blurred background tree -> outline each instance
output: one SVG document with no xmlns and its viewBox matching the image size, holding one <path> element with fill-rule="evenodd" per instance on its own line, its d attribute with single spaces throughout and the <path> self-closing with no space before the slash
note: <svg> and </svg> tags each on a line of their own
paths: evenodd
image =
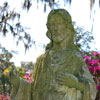
<svg viewBox="0 0 100 100">
<path fill-rule="evenodd" d="M 22 41 L 24 45 L 25 49 L 25 51 L 31 47 L 35 44 L 35 42 L 31 37 L 29 33 L 27 31 L 28 28 L 26 27 L 24 27 L 21 25 L 20 16 L 22 16 L 21 14 L 16 12 L 15 9 L 11 10 L 8 8 L 10 8 L 9 4 L 9 0 L 8 2 L 3 2 L 5 3 L 1 6 L 0 7 L 0 33 L 4 35 L 2 36 L 6 36 L 7 33 L 11 34 L 10 33 L 14 36 L 13 37 L 17 38 L 16 39 L 16 43 L 18 46 L 19 41 Z M 37 6 L 39 2 L 43 2 L 44 10 L 45 11 L 46 11 L 46 7 L 49 6 L 52 10 L 54 6 L 58 7 L 59 9 L 59 1 L 61 0 L 34 0 L 37 1 Z M 22 8 L 25 10 L 25 8 L 28 12 L 30 8 L 31 7 L 33 2 L 31 1 L 33 0 L 23 0 Z M 91 11 L 94 4 L 95 4 L 95 0 L 89 0 L 90 2 L 90 6 L 89 4 Z M 68 4 L 71 6 L 71 4 L 72 0 L 63 0 L 64 2 L 65 7 L 67 3 Z M 98 5 L 100 4 L 100 0 L 98 1 Z"/>
<path fill-rule="evenodd" d="M 6 94 L 4 95 L 9 94 L 10 94 L 11 89 L 11 85 L 9 79 L 3 74 L 5 74 L 4 71 L 6 69 L 10 66 L 16 66 L 13 64 L 15 63 L 10 61 L 13 56 L 13 54 L 14 53 L 10 52 L 4 48 L 5 47 L 0 46 L 0 82 L 3 84 L 0 85 L 1 91 L 0 90 L 1 93 L 0 94 Z M 9 71 L 7 70 L 6 70 L 7 72 Z"/>
<path fill-rule="evenodd" d="M 55 6 L 59 7 L 59 4 L 58 4 L 60 0 L 37 0 L 37 3 L 39 3 L 39 1 L 42 2 L 44 2 L 44 11 L 46 11 L 46 7 L 49 6 L 50 6 L 51 9 L 54 5 Z M 25 9 L 29 10 L 32 5 L 32 0 L 24 0 L 23 7 Z M 89 0 L 90 2 L 90 6 L 89 4 L 91 11 L 93 6 L 94 5 L 96 0 Z M 72 0 L 62 0 L 64 1 L 64 5 L 68 4 L 71 5 Z M 98 5 L 100 6 L 100 0 L 98 1 Z M 78 3 L 78 2 L 77 1 L 77 3 Z"/>
<path fill-rule="evenodd" d="M 13 56 L 13 52 L 9 52 L 6 48 L 2 47 L 0 47 L 0 69 L 3 71 L 11 65 L 14 66 L 14 62 L 12 62 L 10 61 Z"/>
<path fill-rule="evenodd" d="M 74 44 L 78 47 L 80 51 L 82 56 L 91 55 L 94 51 L 98 51 L 96 47 L 95 49 L 95 46 L 93 48 L 93 45 L 95 45 L 95 43 L 94 39 L 93 34 L 94 33 L 84 30 L 84 27 L 77 26 L 76 23 L 73 22 L 74 27 L 76 32 L 75 35 L 74 40 Z M 91 49 L 91 47 L 92 47 L 92 48 Z"/>
</svg>

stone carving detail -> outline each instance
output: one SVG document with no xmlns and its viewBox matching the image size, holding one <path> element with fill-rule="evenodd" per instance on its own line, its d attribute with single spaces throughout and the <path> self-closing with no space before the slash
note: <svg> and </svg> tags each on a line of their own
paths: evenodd
<svg viewBox="0 0 100 100">
<path fill-rule="evenodd" d="M 66 10 L 62 9 L 55 9 L 57 10 L 53 10 L 49 13 L 47 21 L 47 26 L 48 30 L 46 34 L 47 36 L 51 41 L 47 46 L 44 54 L 38 57 L 36 62 L 35 67 L 33 71 L 33 82 L 31 83 L 29 83 L 21 79 L 11 70 L 8 76 L 9 76 L 10 79 L 12 83 L 16 88 L 13 88 L 14 93 L 13 91 L 12 93 L 11 100 L 94 100 L 96 96 L 96 92 L 97 92 L 95 83 L 92 78 L 90 74 L 84 61 L 83 60 L 77 47 L 74 45 L 73 40 L 75 32 L 72 24 L 72 20 L 70 15 Z"/>
</svg>

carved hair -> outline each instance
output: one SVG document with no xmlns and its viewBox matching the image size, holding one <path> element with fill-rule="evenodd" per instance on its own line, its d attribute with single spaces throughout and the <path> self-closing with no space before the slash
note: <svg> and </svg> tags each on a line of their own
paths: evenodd
<svg viewBox="0 0 100 100">
<path fill-rule="evenodd" d="M 57 14 L 60 15 L 66 22 L 66 24 L 72 24 L 72 19 L 69 13 L 64 9 L 54 9 L 53 11 L 52 9 L 48 16 L 48 21 L 53 17 L 51 16 Z"/>
</svg>

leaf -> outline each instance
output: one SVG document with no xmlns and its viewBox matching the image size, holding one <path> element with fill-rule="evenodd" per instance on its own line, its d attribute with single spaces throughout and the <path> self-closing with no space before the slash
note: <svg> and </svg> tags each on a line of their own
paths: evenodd
<svg viewBox="0 0 100 100">
<path fill-rule="evenodd" d="M 66 0 L 66 3 L 67 1 L 70 5 L 71 4 L 71 0 Z"/>
<path fill-rule="evenodd" d="M 20 19 L 20 14 L 17 14 L 18 19 Z"/>
<path fill-rule="evenodd" d="M 25 32 L 24 38 L 27 39 L 28 39 L 28 34 Z"/>
<path fill-rule="evenodd" d="M 92 10 L 92 8 L 95 2 L 95 0 L 90 0 L 90 10 Z"/>
<path fill-rule="evenodd" d="M 28 0 L 27 10 L 29 10 L 31 6 L 32 5 L 30 1 Z"/>
<path fill-rule="evenodd" d="M 8 5 L 8 2 L 5 2 L 4 5 L 5 9 Z"/>
<path fill-rule="evenodd" d="M 10 28 L 11 32 L 15 32 L 13 30 L 13 27 L 11 25 Z"/>
<path fill-rule="evenodd" d="M 24 44 L 25 50 L 25 54 L 27 50 L 28 49 L 28 45 L 26 44 Z"/>
<path fill-rule="evenodd" d="M 4 14 L 3 14 L 1 19 L 2 21 L 3 22 L 5 18 Z"/>
<path fill-rule="evenodd" d="M 2 30 L 2 24 L 0 24 L 0 33 Z"/>
<path fill-rule="evenodd" d="M 19 36 L 18 40 L 22 40 L 22 36 Z"/>
<path fill-rule="evenodd" d="M 14 37 L 18 34 L 17 33 L 16 34 L 13 30 L 13 35 Z"/>
<path fill-rule="evenodd" d="M 24 9 L 26 6 L 26 0 L 25 0 L 23 6 Z"/>
<path fill-rule="evenodd" d="M 6 14 L 6 17 L 8 17 L 8 11 Z"/>
<path fill-rule="evenodd" d="M 46 12 L 46 2 L 44 5 L 44 12 Z"/>
<path fill-rule="evenodd" d="M 23 9 L 27 9 L 27 12 L 29 10 L 32 5 L 31 0 L 24 0 Z"/>
<path fill-rule="evenodd" d="M 28 38 L 28 43 L 32 42 L 31 41 L 31 37 Z"/>
<path fill-rule="evenodd" d="M 20 27 L 20 23 L 16 23 L 16 27 Z"/>
<path fill-rule="evenodd" d="M 7 31 L 6 27 L 6 23 L 3 28 L 3 35 L 6 36 Z"/>
</svg>

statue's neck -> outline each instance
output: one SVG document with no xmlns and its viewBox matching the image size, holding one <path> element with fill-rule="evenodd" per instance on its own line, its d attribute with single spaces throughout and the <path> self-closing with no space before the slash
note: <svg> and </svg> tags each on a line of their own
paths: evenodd
<svg viewBox="0 0 100 100">
<path fill-rule="evenodd" d="M 53 43 L 53 48 L 52 49 L 59 51 L 57 50 L 62 50 L 71 49 L 69 48 L 73 49 L 74 45 L 75 44 L 71 41 L 64 41 L 60 43 Z"/>
</svg>

